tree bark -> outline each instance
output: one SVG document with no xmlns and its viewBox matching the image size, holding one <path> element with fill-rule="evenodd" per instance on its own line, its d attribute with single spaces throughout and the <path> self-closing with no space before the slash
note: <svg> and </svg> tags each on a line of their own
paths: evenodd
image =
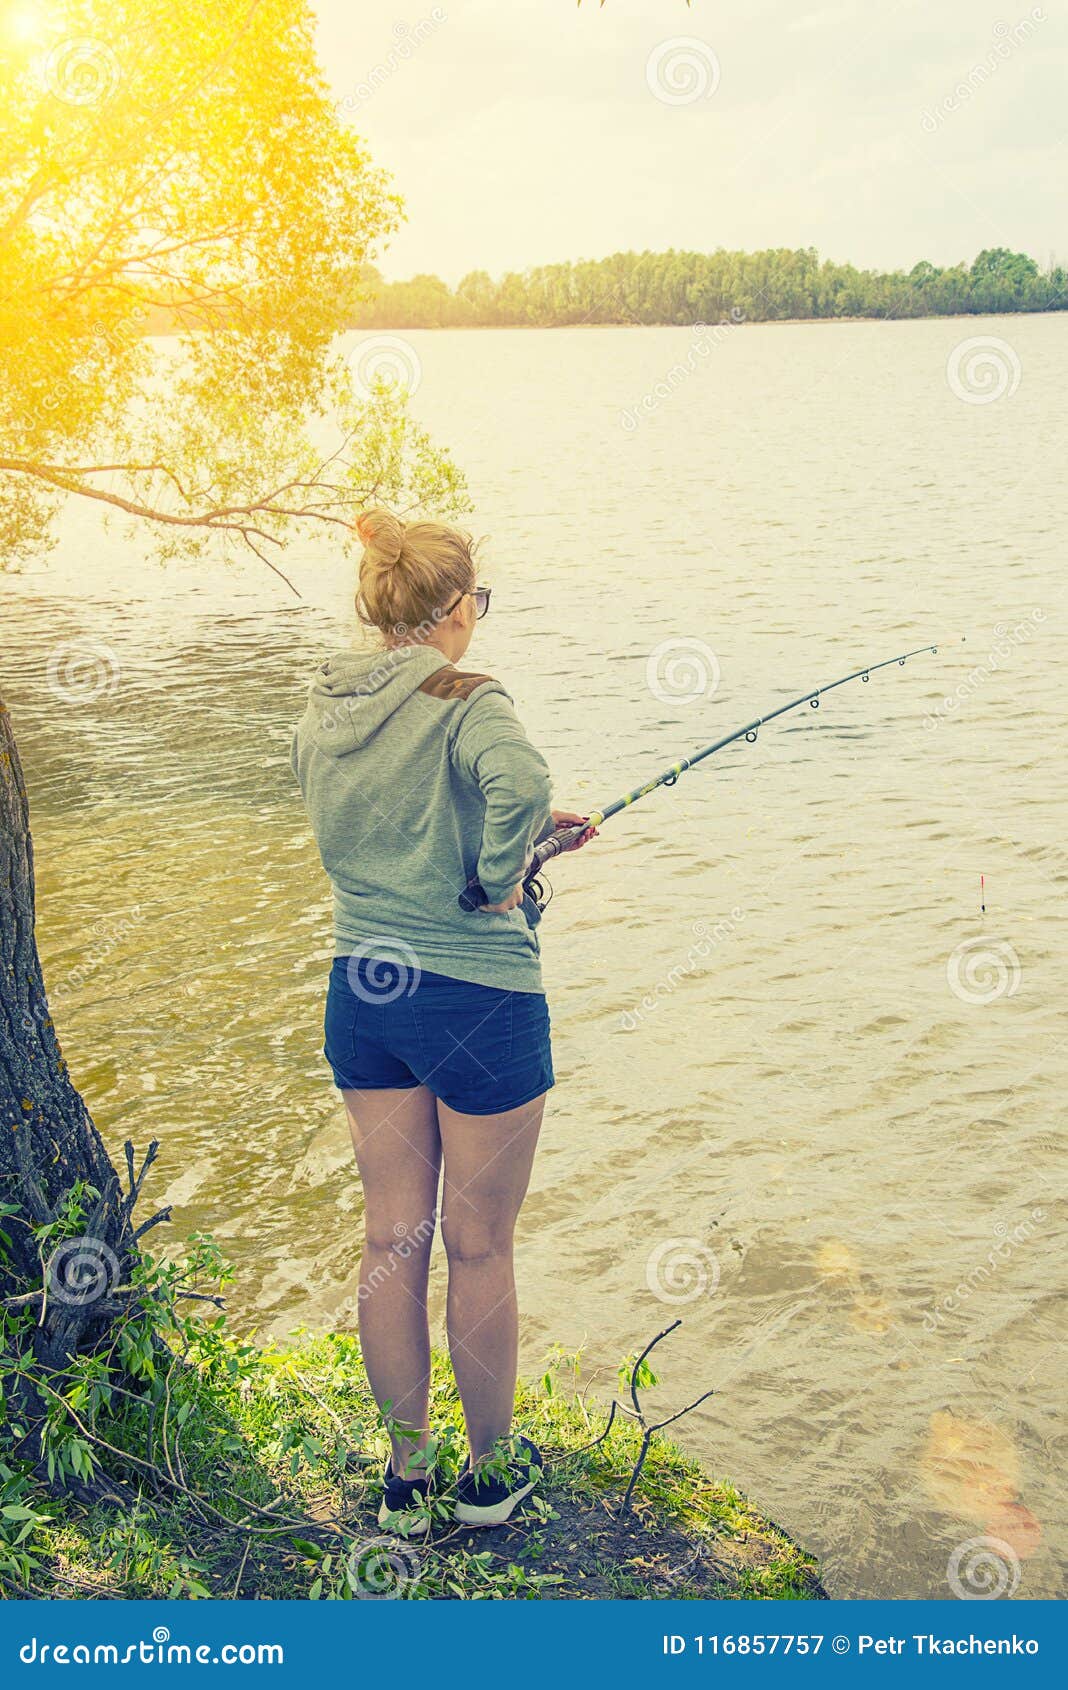
<svg viewBox="0 0 1068 1690">
<path fill-rule="evenodd" d="M 0 1299 L 10 1308 L 32 1306 L 38 1318 L 31 1340 L 35 1360 L 47 1371 L 61 1370 L 72 1356 L 96 1342 L 130 1300 L 129 1280 L 138 1252 L 130 1213 L 157 1146 L 151 1145 L 140 1172 L 135 1176 L 132 1145 L 126 1145 L 129 1182 L 125 1190 L 86 1105 L 71 1080 L 51 1018 L 36 940 L 34 862 L 26 787 L 9 713 L 0 699 L 0 1201 L 16 1207 L 0 1224 L 12 1241 L 5 1258 L 0 1254 Z M 91 1187 L 79 1225 L 41 1243 L 37 1233 L 66 1213 L 66 1200 L 78 1181 Z"/>
</svg>

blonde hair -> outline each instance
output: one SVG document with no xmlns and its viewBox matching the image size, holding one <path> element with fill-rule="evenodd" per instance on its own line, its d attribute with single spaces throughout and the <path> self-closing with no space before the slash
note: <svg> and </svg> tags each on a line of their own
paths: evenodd
<svg viewBox="0 0 1068 1690">
<path fill-rule="evenodd" d="M 365 512 L 356 523 L 356 530 L 365 547 L 358 567 L 357 615 L 365 627 L 376 629 L 388 639 L 402 638 L 412 633 L 430 633 L 459 596 L 475 587 L 476 573 L 471 536 L 432 520 L 406 523 L 380 506 Z"/>
</svg>

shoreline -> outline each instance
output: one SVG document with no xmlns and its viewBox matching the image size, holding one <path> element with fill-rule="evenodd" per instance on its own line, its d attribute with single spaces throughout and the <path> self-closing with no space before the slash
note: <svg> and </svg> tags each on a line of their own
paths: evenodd
<svg viewBox="0 0 1068 1690">
<path fill-rule="evenodd" d="M 929 313 L 893 317 L 877 315 L 825 316 L 780 318 L 734 319 L 728 317 L 699 325 L 707 330 L 743 328 L 871 323 L 881 325 L 939 321 L 951 322 L 1056 317 L 1068 315 L 1068 308 L 1030 311 Z M 672 329 L 693 331 L 699 323 L 650 322 L 580 322 L 575 323 L 417 324 L 375 323 L 350 325 L 344 333 L 477 332 L 533 332 L 568 329 L 598 330 L 631 329 Z"/>
<path fill-rule="evenodd" d="M 637 322 L 503 323 L 407 324 L 385 322 L 348 324 L 341 334 L 404 334 L 416 332 L 534 332 L 568 330 L 616 330 L 673 329 L 692 332 L 699 326 L 706 330 L 813 325 L 864 324 L 891 325 L 936 321 L 959 322 L 997 321 L 1068 316 L 1068 306 L 1056 309 L 911 314 L 907 316 L 861 315 L 749 318 L 734 319 L 728 316 L 709 323 Z M 178 339 L 211 331 L 204 328 L 177 325 L 169 327 L 152 327 L 142 330 L 143 339 Z"/>
<path fill-rule="evenodd" d="M 431 1398 L 445 1489 L 426 1538 L 386 1537 L 376 1519 L 386 1445 L 363 1370 L 358 1340 L 350 1334 L 303 1335 L 290 1347 L 260 1346 L 217 1331 L 197 1356 L 171 1370 L 168 1410 L 181 1434 L 181 1487 L 166 1482 L 177 1448 L 168 1449 L 166 1422 L 156 1429 L 155 1494 L 142 1491 L 135 1519 L 104 1501 L 87 1504 L 19 1492 L 35 1519 L 22 1547 L 33 1560 L 32 1579 L 20 1595 L 63 1599 L 258 1598 L 263 1600 L 378 1599 L 708 1599 L 827 1600 L 815 1559 L 751 1505 L 744 1495 L 657 1433 L 647 1451 L 629 1508 L 622 1510 L 643 1441 L 640 1426 L 574 1390 L 574 1374 L 567 1364 L 517 1388 L 516 1425 L 531 1434 L 545 1453 L 545 1476 L 528 1503 L 502 1527 L 474 1530 L 453 1524 L 448 1489 L 466 1441 L 451 1371 L 440 1353 L 433 1356 Z M 109 1420 L 106 1438 L 115 1449 L 144 1449 L 144 1411 Z"/>
</svg>

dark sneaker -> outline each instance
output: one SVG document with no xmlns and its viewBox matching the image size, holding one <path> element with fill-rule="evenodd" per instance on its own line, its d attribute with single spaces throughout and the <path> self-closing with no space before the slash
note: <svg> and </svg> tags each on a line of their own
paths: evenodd
<svg viewBox="0 0 1068 1690">
<path fill-rule="evenodd" d="M 467 1461 L 457 1483 L 457 1498 L 453 1518 L 464 1525 L 489 1527 L 500 1525 L 508 1520 L 519 1503 L 533 1491 L 541 1475 L 543 1457 L 535 1445 L 524 1435 L 511 1440 L 512 1451 L 508 1458 L 508 1470 L 506 1476 L 480 1469 L 473 1473 Z"/>
<path fill-rule="evenodd" d="M 427 1504 L 435 1489 L 435 1479 L 433 1474 L 411 1479 L 396 1476 L 393 1472 L 391 1458 L 387 1463 L 383 1478 L 384 1492 L 378 1513 L 378 1523 L 385 1531 L 406 1538 L 425 1535 L 429 1531 L 430 1521 Z"/>
</svg>

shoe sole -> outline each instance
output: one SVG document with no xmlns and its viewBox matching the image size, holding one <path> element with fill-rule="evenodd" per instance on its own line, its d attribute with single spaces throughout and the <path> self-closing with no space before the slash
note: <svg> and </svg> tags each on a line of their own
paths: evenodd
<svg viewBox="0 0 1068 1690">
<path fill-rule="evenodd" d="M 401 1511 L 389 1510 L 384 1501 L 380 1506 L 377 1517 L 379 1526 L 391 1534 L 403 1538 L 408 1538 L 427 1535 L 430 1528 L 430 1519 L 424 1516 L 413 1514 L 409 1515 L 409 1511 Z"/>
<path fill-rule="evenodd" d="M 482 1507 L 457 1501 L 453 1517 L 456 1522 L 470 1526 L 491 1527 L 505 1523 L 511 1516 L 515 1509 L 536 1487 L 539 1479 L 536 1475 L 529 1483 L 512 1493 L 500 1503 Z"/>
</svg>

